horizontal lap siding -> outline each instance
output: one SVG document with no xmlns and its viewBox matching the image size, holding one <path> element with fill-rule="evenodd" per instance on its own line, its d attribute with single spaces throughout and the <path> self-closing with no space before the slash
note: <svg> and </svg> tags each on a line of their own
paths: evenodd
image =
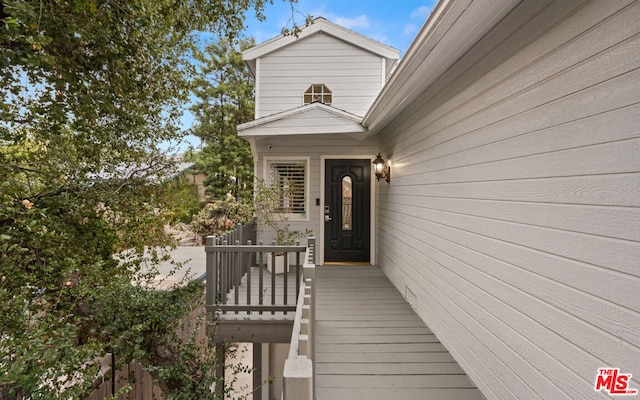
<svg viewBox="0 0 640 400">
<path fill-rule="evenodd" d="M 489 399 L 608 398 L 592 389 L 599 366 L 618 367 L 634 376 L 630 387 L 640 388 L 640 178 L 640 3 L 628 1 L 556 1 L 542 7 L 529 23 L 515 24 L 519 9 L 455 66 L 381 134 L 383 156 L 392 159 L 392 183 L 380 185 L 378 222 L 379 264 L 401 291 L 411 290 L 414 307 Z M 507 33 L 504 41 L 496 40 L 497 32 Z M 490 55 L 480 59 L 479 48 Z M 525 2 L 521 8 L 534 6 L 534 2 Z"/>
<path fill-rule="evenodd" d="M 257 147 L 259 154 L 275 159 L 279 157 L 310 157 L 309 177 L 310 181 L 308 221 L 296 221 L 291 219 L 287 222 L 292 230 L 303 231 L 308 228 L 312 230 L 315 237 L 320 238 L 320 206 L 316 205 L 315 201 L 321 194 L 320 180 L 321 168 L 321 155 L 339 156 L 343 154 L 346 156 L 364 155 L 372 157 L 379 151 L 379 143 L 377 138 L 360 141 L 350 138 L 348 134 L 314 135 L 273 137 L 260 140 Z M 256 162 L 256 177 L 264 179 L 264 164 L 262 159 Z M 267 243 L 271 242 L 273 235 L 268 231 L 263 231 L 258 233 L 258 239 Z"/>
<path fill-rule="evenodd" d="M 320 34 L 303 39 L 260 59 L 258 87 L 259 101 L 259 118 L 272 114 L 301 106 L 304 92 L 312 84 L 323 83 L 332 91 L 333 97 L 332 106 L 360 116 L 363 116 L 379 92 L 382 85 L 382 61 L 380 57 L 326 34 Z"/>
</svg>

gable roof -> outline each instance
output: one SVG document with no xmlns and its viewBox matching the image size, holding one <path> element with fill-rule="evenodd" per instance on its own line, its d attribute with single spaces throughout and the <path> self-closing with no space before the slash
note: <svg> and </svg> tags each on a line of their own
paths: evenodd
<svg viewBox="0 0 640 400">
<path fill-rule="evenodd" d="M 252 75 L 255 77 L 256 71 L 256 60 L 268 54 L 297 42 L 305 38 L 321 32 L 332 36 L 377 55 L 384 57 L 389 65 L 393 64 L 399 57 L 400 51 L 392 47 L 379 42 L 360 34 L 330 22 L 324 18 L 320 17 L 313 20 L 311 24 L 302 28 L 298 36 L 288 35 L 287 36 L 281 35 L 243 51 L 242 56 Z"/>
<path fill-rule="evenodd" d="M 319 102 L 309 104 L 264 117 L 237 126 L 238 135 L 242 137 L 263 137 L 277 135 L 298 135 L 339 133 L 364 134 L 367 130 L 361 124 L 362 117 Z M 314 121 L 318 123 L 309 123 Z"/>
</svg>

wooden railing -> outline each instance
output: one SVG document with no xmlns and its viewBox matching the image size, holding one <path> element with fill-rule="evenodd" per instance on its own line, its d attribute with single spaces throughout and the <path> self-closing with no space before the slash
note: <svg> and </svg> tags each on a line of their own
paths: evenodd
<svg viewBox="0 0 640 400">
<path fill-rule="evenodd" d="M 235 238 L 218 238 L 210 236 L 206 240 L 206 311 L 224 314 L 229 313 L 273 313 L 280 312 L 284 314 L 295 311 L 297 298 L 301 286 L 302 262 L 307 247 L 297 244 L 293 246 L 265 245 L 261 242 L 255 246 L 250 239 L 243 244 L 239 239 L 229 242 Z M 266 272 L 267 257 L 275 266 L 277 254 L 283 254 L 284 265 L 290 265 L 292 272 L 279 274 Z M 295 292 L 289 293 L 293 285 L 295 281 Z M 289 260 L 296 260 L 292 265 Z"/>
<path fill-rule="evenodd" d="M 314 380 L 315 370 L 314 366 L 315 352 L 315 238 L 310 238 L 309 252 L 307 251 L 303 268 L 303 285 L 300 289 L 288 357 L 285 363 L 284 370 L 283 400 L 314 400 Z M 310 244 L 313 239 L 313 245 Z"/>
<path fill-rule="evenodd" d="M 255 243 L 257 235 L 257 227 L 255 223 L 251 224 L 239 224 L 232 230 L 227 232 L 223 235 L 217 237 L 213 236 L 208 236 L 205 240 L 205 245 L 208 244 L 207 240 L 212 237 L 215 239 L 213 243 L 222 243 L 224 242 L 232 244 L 239 243 L 249 243 L 247 242 Z M 202 281 L 206 281 L 206 272 L 197 279 Z M 251 260 L 254 265 L 255 263 L 255 257 Z"/>
</svg>

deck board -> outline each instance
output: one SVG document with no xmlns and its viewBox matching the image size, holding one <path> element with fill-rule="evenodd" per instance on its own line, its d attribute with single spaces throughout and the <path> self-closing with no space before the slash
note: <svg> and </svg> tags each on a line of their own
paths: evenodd
<svg viewBox="0 0 640 400">
<path fill-rule="evenodd" d="M 325 266 L 317 268 L 316 317 L 316 399 L 321 400 L 395 399 L 483 400 L 483 396 L 437 338 L 412 309 L 379 269 L 375 267 L 353 266 Z"/>
</svg>

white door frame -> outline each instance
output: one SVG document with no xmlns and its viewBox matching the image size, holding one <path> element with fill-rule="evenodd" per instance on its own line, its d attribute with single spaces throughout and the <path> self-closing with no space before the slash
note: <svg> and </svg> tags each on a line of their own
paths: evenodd
<svg viewBox="0 0 640 400">
<path fill-rule="evenodd" d="M 320 265 L 324 264 L 324 251 L 325 247 L 324 238 L 325 238 L 324 231 L 325 224 L 324 219 L 325 193 L 325 160 L 332 159 L 364 159 L 372 161 L 371 155 L 360 155 L 321 155 L 320 160 L 320 211 L 319 209 L 320 232 L 319 237 L 316 243 L 319 244 L 319 250 L 316 254 L 316 263 Z M 376 261 L 375 257 L 376 253 L 376 244 L 375 239 L 376 225 L 376 221 L 375 217 L 376 213 L 376 185 L 375 174 L 373 169 L 373 165 L 371 162 L 370 209 L 370 261 L 371 265 L 376 265 Z"/>
</svg>

